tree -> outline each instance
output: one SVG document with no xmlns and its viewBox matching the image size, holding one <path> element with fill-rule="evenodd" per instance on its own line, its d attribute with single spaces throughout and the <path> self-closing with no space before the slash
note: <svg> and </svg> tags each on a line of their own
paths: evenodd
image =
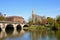
<svg viewBox="0 0 60 40">
<path fill-rule="evenodd" d="M 5 17 L 4 16 L 0 16 L 0 21 L 4 21 L 5 19 Z"/>
<path fill-rule="evenodd" d="M 56 17 L 56 20 L 57 24 L 56 24 L 59 30 L 60 28 L 60 15 Z"/>
<path fill-rule="evenodd" d="M 57 16 L 56 20 L 59 25 L 60 25 L 60 16 Z"/>
<path fill-rule="evenodd" d="M 51 26 L 54 25 L 54 19 L 50 17 L 48 17 L 47 20 L 48 20 L 48 24 Z"/>
<path fill-rule="evenodd" d="M 56 29 L 59 29 L 59 25 L 56 21 L 55 24 L 56 25 L 54 25 Z"/>
<path fill-rule="evenodd" d="M 34 24 L 33 23 L 32 18 L 29 18 L 28 23 L 30 25 Z"/>
</svg>

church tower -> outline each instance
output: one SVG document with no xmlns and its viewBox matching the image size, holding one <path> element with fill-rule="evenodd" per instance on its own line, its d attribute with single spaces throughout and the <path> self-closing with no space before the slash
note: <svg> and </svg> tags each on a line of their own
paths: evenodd
<svg viewBox="0 0 60 40">
<path fill-rule="evenodd" d="M 35 22 L 35 18 L 34 9 L 32 9 L 32 19 L 33 25 Z"/>
</svg>

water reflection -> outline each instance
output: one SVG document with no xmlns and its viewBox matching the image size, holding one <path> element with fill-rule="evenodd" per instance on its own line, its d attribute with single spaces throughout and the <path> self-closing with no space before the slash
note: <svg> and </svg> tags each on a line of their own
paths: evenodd
<svg viewBox="0 0 60 40">
<path fill-rule="evenodd" d="M 58 40 L 60 40 L 60 30 L 56 31 L 56 36 Z"/>
<path fill-rule="evenodd" d="M 3 31 L 1 32 L 0 33 L 0 40 L 11 40 L 8 38 L 10 38 L 13 39 L 11 38 L 22 36 L 24 34 L 24 30 L 21 30 L 19 34 L 15 29 L 12 33 L 12 31 L 7 33 Z M 8 31 L 9 31 L 9 30 L 8 29 Z"/>
<path fill-rule="evenodd" d="M 39 30 L 41 31 L 36 31 L 30 32 L 31 34 L 31 39 L 34 40 L 59 40 L 60 37 L 59 33 L 58 35 L 59 35 L 59 39 L 57 36 L 56 38 L 56 33 L 53 31 L 43 30 Z M 56 32 L 58 33 L 57 31 Z M 59 30 L 59 32 L 60 32 L 60 31 Z"/>
<path fill-rule="evenodd" d="M 6 32 L 2 32 L 4 31 L 0 32 L 0 40 L 4 40 L 7 36 Z"/>
<path fill-rule="evenodd" d="M 60 40 L 60 30 L 58 31 L 45 30 L 39 30 L 41 29 L 32 31 L 27 30 L 29 31 L 20 30 L 20 32 L 16 31 L 18 30 L 13 30 L 15 31 L 8 33 L 10 32 L 6 33 L 5 31 L 1 31 L 0 34 L 0 40 Z"/>
</svg>

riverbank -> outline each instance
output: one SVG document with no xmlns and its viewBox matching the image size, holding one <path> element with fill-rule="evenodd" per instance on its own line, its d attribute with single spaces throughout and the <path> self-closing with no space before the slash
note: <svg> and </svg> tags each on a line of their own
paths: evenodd
<svg viewBox="0 0 60 40">
<path fill-rule="evenodd" d="M 24 27 L 23 29 L 32 31 L 35 30 L 50 30 L 50 28 L 43 26 L 31 26 L 27 27 Z"/>
</svg>

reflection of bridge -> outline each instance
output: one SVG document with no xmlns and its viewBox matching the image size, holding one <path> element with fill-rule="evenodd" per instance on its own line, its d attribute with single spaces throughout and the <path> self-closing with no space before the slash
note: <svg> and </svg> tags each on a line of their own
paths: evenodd
<svg viewBox="0 0 60 40">
<path fill-rule="evenodd" d="M 8 33 L 8 35 L 6 32 L 2 31 L 0 33 L 0 40 L 4 40 L 3 39 L 10 36 L 11 37 L 17 37 L 22 35 L 26 32 L 23 30 L 22 30 L 19 32 L 18 33 L 15 29 L 12 33 Z"/>
<path fill-rule="evenodd" d="M 14 30 L 19 29 L 19 27 L 22 31 L 23 29 L 23 27 L 27 25 L 25 24 L 23 24 L 15 22 L 5 21 L 0 21 L 0 31 L 2 29 L 4 32 L 6 28 L 9 29 L 10 28 L 14 28 Z"/>
</svg>

